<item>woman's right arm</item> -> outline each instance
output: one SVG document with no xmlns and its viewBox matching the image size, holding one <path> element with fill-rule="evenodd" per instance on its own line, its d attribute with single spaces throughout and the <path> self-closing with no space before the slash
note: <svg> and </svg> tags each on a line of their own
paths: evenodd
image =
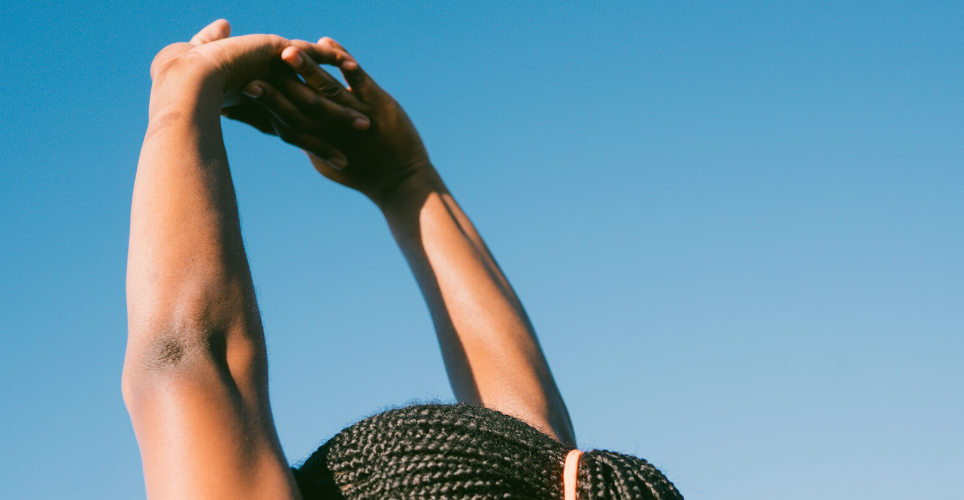
<svg viewBox="0 0 964 500">
<path fill-rule="evenodd" d="M 309 87 L 291 79 L 277 88 L 263 81 L 255 82 L 244 91 L 266 108 L 280 137 L 306 150 L 317 170 L 328 178 L 363 192 L 380 208 L 421 289 L 433 319 L 449 379 L 457 400 L 492 408 L 524 420 L 562 442 L 575 447 L 575 438 L 568 412 L 524 308 L 478 232 L 451 195 L 430 161 L 418 133 L 400 106 L 354 63 L 340 66 L 352 90 L 346 90 L 312 61 L 311 56 L 320 50 L 344 50 L 330 39 L 322 39 L 320 45 L 301 43 L 285 50 L 281 57 L 304 78 Z M 336 102 L 357 109 L 371 119 L 370 130 L 351 130 L 323 124 L 324 111 L 313 107 L 316 91 Z M 335 165 L 318 157 L 330 157 L 331 146 L 344 153 L 344 159 Z"/>
<path fill-rule="evenodd" d="M 267 357 L 261 320 L 242 239 L 235 195 L 221 132 L 220 114 L 225 93 L 254 78 L 269 76 L 289 41 L 269 34 L 229 38 L 229 24 L 219 20 L 197 34 L 191 42 L 169 45 L 154 59 L 148 128 L 138 164 L 132 203 L 127 282 L 129 331 L 122 383 L 123 391 L 141 453 L 148 497 L 152 499 L 235 498 L 294 500 L 301 498 L 275 430 L 268 397 Z"/>
</svg>

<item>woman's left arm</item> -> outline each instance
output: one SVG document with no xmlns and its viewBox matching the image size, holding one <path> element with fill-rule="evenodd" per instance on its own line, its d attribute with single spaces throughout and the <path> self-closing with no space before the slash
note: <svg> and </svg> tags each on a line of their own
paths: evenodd
<svg viewBox="0 0 964 500">
<path fill-rule="evenodd" d="M 269 112 L 269 119 L 282 139 L 305 150 L 318 171 L 328 178 L 364 193 L 380 208 L 419 285 L 432 317 L 449 378 L 456 400 L 495 409 L 525 421 L 568 446 L 576 447 L 575 435 L 569 415 L 533 327 L 521 303 L 479 233 L 448 190 L 430 161 L 418 132 L 401 107 L 355 63 L 340 65 L 351 90 L 345 88 L 315 63 L 315 58 L 327 58 L 326 50 L 345 50 L 331 39 L 322 39 L 318 44 L 296 41 L 281 56 L 305 81 L 289 79 L 278 89 L 265 81 L 253 81 L 244 91 Z M 371 118 L 369 131 L 350 130 L 344 123 L 329 123 L 331 114 L 315 102 L 323 96 L 364 112 Z M 344 152 L 347 162 L 318 161 L 331 155 L 332 146 Z"/>
<path fill-rule="evenodd" d="M 230 26 L 219 20 L 203 30 L 188 44 L 174 44 L 157 55 L 153 67 L 149 124 L 139 160 L 133 195 L 127 282 L 129 334 L 122 386 L 142 456 L 147 492 L 150 499 L 213 498 L 300 499 L 300 494 L 283 453 L 272 418 L 268 396 L 267 359 L 262 325 L 241 235 L 237 205 L 221 133 L 220 115 L 225 93 L 251 79 L 267 77 L 288 41 L 279 37 L 262 35 L 228 38 Z"/>
</svg>

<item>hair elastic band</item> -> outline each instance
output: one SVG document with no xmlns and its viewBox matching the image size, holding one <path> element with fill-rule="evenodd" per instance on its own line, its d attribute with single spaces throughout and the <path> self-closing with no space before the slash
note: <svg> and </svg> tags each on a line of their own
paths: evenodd
<svg viewBox="0 0 964 500">
<path fill-rule="evenodd" d="M 564 486 L 565 500 L 576 500 L 576 479 L 578 468 L 579 459 L 582 453 L 582 452 L 577 449 L 569 451 L 565 461 L 564 472 Z"/>
</svg>

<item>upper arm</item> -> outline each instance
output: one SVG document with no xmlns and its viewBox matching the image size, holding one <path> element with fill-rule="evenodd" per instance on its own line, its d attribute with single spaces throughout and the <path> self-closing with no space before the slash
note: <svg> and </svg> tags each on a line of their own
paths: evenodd
<svg viewBox="0 0 964 500">
<path fill-rule="evenodd" d="M 263 342 L 244 331 L 247 325 L 235 324 L 224 330 L 190 323 L 184 324 L 171 323 L 132 334 L 125 363 L 123 383 L 124 395 L 141 451 L 148 497 L 152 499 L 218 498 L 299 499 L 300 495 L 277 438 L 268 401 L 266 363 Z"/>
</svg>

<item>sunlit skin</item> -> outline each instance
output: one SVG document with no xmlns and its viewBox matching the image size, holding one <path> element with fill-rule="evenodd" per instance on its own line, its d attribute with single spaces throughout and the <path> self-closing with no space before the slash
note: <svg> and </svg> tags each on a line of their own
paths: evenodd
<svg viewBox="0 0 964 500">
<path fill-rule="evenodd" d="M 431 163 L 414 127 L 398 104 L 371 80 L 343 48 L 327 38 L 315 44 L 265 34 L 230 38 L 230 27 L 223 19 L 208 26 L 187 43 L 169 45 L 154 58 L 148 128 L 140 156 L 133 197 L 127 283 L 129 334 L 122 389 L 141 451 L 149 499 L 217 498 L 301 499 L 278 440 L 268 400 L 267 361 L 262 325 L 241 236 L 237 206 L 221 132 L 220 114 L 243 121 L 305 150 L 316 169 L 325 177 L 358 190 L 372 200 L 382 211 L 417 280 L 431 312 L 456 399 L 490 407 L 518 417 L 566 444 L 576 444 L 568 414 L 524 309 L 477 232 L 447 190 Z M 351 87 L 347 90 L 320 68 L 316 62 L 338 66 Z"/>
</svg>

